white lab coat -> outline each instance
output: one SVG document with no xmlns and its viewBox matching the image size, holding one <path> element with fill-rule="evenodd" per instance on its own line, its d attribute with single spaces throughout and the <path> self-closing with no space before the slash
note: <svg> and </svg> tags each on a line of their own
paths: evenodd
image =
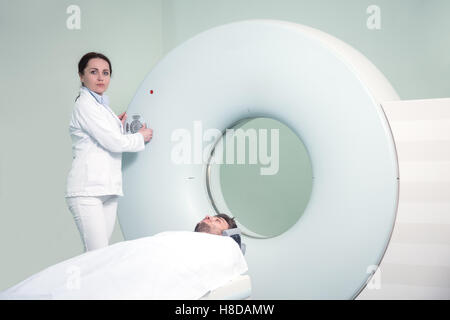
<svg viewBox="0 0 450 320">
<path fill-rule="evenodd" d="M 99 103 L 89 92 L 86 88 L 82 87 L 78 98 L 75 103 L 70 122 L 70 133 L 72 140 L 73 161 L 67 180 L 67 185 L 65 197 L 84 196 L 119 195 L 123 197 L 121 164 L 122 160 L 122 152 L 138 152 L 145 148 L 144 136 L 139 133 L 125 135 L 121 121 L 110 108 Z"/>
</svg>

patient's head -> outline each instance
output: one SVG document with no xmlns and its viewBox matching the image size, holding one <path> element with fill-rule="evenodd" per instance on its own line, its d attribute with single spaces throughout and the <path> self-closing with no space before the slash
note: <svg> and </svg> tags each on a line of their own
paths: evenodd
<svg viewBox="0 0 450 320">
<path fill-rule="evenodd" d="M 221 213 L 214 216 L 210 216 L 208 215 L 202 220 L 197 224 L 194 231 L 197 232 L 203 232 L 212 234 L 221 235 L 223 231 L 228 229 L 237 228 L 234 218 L 232 218 L 225 214 Z"/>
</svg>

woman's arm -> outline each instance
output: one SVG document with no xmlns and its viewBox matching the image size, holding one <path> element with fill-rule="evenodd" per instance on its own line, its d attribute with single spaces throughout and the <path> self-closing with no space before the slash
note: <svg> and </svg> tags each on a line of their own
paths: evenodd
<svg viewBox="0 0 450 320">
<path fill-rule="evenodd" d="M 145 148 L 144 137 L 141 133 L 126 135 L 121 134 L 117 129 L 112 127 L 110 122 L 105 118 L 105 114 L 100 110 L 94 106 L 87 104 L 80 103 L 75 105 L 74 110 L 74 114 L 81 128 L 84 130 L 104 148 L 111 152 L 137 152 L 142 150 Z"/>
</svg>

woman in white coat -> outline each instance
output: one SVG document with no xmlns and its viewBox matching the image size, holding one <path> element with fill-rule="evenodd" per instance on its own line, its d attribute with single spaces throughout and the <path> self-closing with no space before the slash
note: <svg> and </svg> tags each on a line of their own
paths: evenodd
<svg viewBox="0 0 450 320">
<path fill-rule="evenodd" d="M 123 196 L 121 164 L 122 158 L 122 152 L 137 152 L 145 149 L 145 143 L 151 140 L 153 133 L 152 129 L 147 129 L 145 125 L 137 133 L 125 135 L 123 125 L 126 119 L 126 112 L 118 116 L 110 109 L 107 96 L 103 93 L 107 90 L 112 72 L 111 64 L 108 58 L 100 53 L 91 52 L 84 55 L 79 62 L 78 67 L 79 76 L 82 83 L 72 114 L 69 129 L 72 140 L 72 147 L 73 157 L 72 166 L 67 178 L 66 203 L 74 218 L 82 238 L 85 251 L 89 251 L 108 246 L 115 223 L 119 196 Z"/>
</svg>

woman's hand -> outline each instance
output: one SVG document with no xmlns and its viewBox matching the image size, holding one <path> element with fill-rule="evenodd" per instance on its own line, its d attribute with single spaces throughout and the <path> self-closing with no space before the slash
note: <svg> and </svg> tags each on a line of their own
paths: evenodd
<svg viewBox="0 0 450 320">
<path fill-rule="evenodd" d="M 140 128 L 138 132 L 140 133 L 144 136 L 144 140 L 145 142 L 149 142 L 152 139 L 153 131 L 154 130 L 150 129 L 147 128 L 145 122 L 141 128 Z"/>
<path fill-rule="evenodd" d="M 123 126 L 125 126 L 125 123 L 127 116 L 126 112 L 121 113 L 123 114 L 118 115 L 119 120 L 121 120 Z"/>
</svg>

